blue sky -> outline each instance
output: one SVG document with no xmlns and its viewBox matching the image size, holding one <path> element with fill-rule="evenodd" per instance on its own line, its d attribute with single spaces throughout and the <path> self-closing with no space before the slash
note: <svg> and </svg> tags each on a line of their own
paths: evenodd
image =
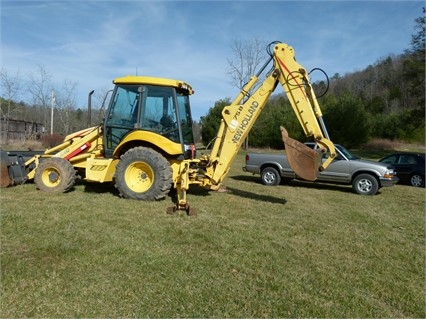
<svg viewBox="0 0 426 319">
<path fill-rule="evenodd" d="M 38 1 L 1 0 L 1 65 L 12 75 L 17 73 L 24 78 L 29 74 L 37 74 L 39 65 L 51 74 L 55 83 L 62 83 L 66 80 L 78 82 L 77 106 L 86 108 L 88 92 L 92 90 L 104 90 L 112 87 L 112 80 L 117 77 L 134 74 L 181 79 L 191 84 L 196 92 L 192 98 L 193 118 L 197 119 L 206 114 L 214 102 L 227 97 L 234 98 L 239 90 L 230 84 L 227 60 L 233 57 L 231 48 L 236 39 L 245 40 L 259 39 L 267 43 L 277 40 L 287 43 L 294 47 L 297 59 L 306 69 L 321 68 L 330 76 L 338 73 L 342 75 L 362 69 L 391 54 L 398 55 L 410 47 L 411 36 L 415 33 L 415 19 L 421 15 L 424 1 L 103 1 L 88 0 Z"/>
</svg>

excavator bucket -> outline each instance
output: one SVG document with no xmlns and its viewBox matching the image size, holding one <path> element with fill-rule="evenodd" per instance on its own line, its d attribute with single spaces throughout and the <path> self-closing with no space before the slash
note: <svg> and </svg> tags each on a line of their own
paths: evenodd
<svg viewBox="0 0 426 319">
<path fill-rule="evenodd" d="M 289 137 L 287 131 L 284 127 L 280 127 L 283 140 L 285 147 L 288 162 L 290 166 L 297 176 L 305 180 L 312 181 L 316 180 L 320 172 L 320 168 L 322 164 L 321 158 L 321 154 L 307 146 Z"/>
<path fill-rule="evenodd" d="M 0 187 L 6 187 L 10 185 L 11 183 L 10 177 L 9 174 L 8 163 L 9 161 L 7 153 L 3 151 L 0 151 Z"/>
</svg>

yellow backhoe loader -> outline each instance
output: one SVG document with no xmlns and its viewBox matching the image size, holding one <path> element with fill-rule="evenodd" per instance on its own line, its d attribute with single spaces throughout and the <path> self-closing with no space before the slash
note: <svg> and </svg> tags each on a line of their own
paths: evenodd
<svg viewBox="0 0 426 319">
<path fill-rule="evenodd" d="M 292 46 L 274 41 L 268 47 L 269 58 L 257 74 L 253 76 L 229 106 L 224 107 L 220 125 L 210 153 L 197 157 L 195 149 L 189 96 L 194 93 L 192 87 L 183 81 L 152 77 L 128 76 L 115 79 L 113 92 L 102 124 L 68 135 L 61 144 L 25 160 L 17 154 L 13 160 L 2 152 L 1 161 L 1 186 L 7 186 L 33 179 L 38 189 L 48 192 L 66 192 L 72 188 L 78 175 L 88 182 L 114 182 L 121 196 L 130 199 L 150 201 L 165 198 L 172 187 L 176 189 L 176 204 L 167 211 L 186 210 L 190 215 L 193 211 L 187 202 L 187 190 L 194 184 L 216 191 L 223 182 L 238 151 L 278 84 L 282 86 L 307 137 L 311 137 L 324 150 L 328 150 L 331 155 L 323 164 L 319 153 L 290 138 L 282 126 L 281 131 L 290 165 L 297 175 L 307 180 L 315 180 L 320 171 L 325 169 L 335 157 L 334 145 L 330 140 L 322 118 L 322 114 L 306 69 L 296 62 Z M 262 83 L 257 83 L 260 76 L 270 66 Z"/>
</svg>

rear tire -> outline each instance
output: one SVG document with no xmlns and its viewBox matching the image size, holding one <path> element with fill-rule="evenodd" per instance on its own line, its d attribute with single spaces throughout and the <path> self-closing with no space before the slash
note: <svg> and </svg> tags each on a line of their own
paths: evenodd
<svg viewBox="0 0 426 319">
<path fill-rule="evenodd" d="M 48 192 L 65 192 L 70 190 L 74 186 L 76 178 L 76 172 L 73 167 L 71 163 L 67 160 L 63 158 L 55 157 L 46 159 L 42 159 L 36 169 L 34 177 L 34 181 L 37 188 L 43 191 Z"/>
<path fill-rule="evenodd" d="M 263 184 L 267 186 L 275 186 L 280 184 L 281 180 L 281 176 L 279 172 L 275 168 L 271 167 L 265 167 L 261 172 L 261 178 L 262 184 Z"/>
<path fill-rule="evenodd" d="M 424 187 L 425 185 L 424 177 L 421 175 L 416 173 L 412 175 L 411 174 L 410 181 L 410 185 L 414 187 Z"/>
<path fill-rule="evenodd" d="M 122 197 L 131 199 L 149 201 L 164 199 L 169 192 L 172 184 L 172 170 L 170 165 L 166 158 L 159 153 L 149 148 L 143 147 L 136 147 L 129 150 L 121 156 L 116 168 L 115 179 L 115 185 Z"/>
<path fill-rule="evenodd" d="M 379 184 L 376 178 L 373 176 L 369 174 L 359 174 L 354 180 L 352 184 L 354 190 L 357 194 L 364 195 L 375 195 L 377 192 L 379 188 Z"/>
</svg>

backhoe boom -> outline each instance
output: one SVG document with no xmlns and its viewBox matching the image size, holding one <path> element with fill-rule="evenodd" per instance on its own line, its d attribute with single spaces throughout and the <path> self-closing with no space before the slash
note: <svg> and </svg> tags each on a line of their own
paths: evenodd
<svg viewBox="0 0 426 319">
<path fill-rule="evenodd" d="M 271 95 L 280 83 L 290 102 L 293 109 L 307 137 L 312 137 L 323 151 L 328 150 L 331 156 L 322 164 L 320 154 L 301 143 L 290 138 L 286 130 L 281 126 L 283 140 L 290 165 L 297 175 L 307 180 L 315 180 L 320 172 L 328 167 L 336 154 L 334 145 L 330 140 L 322 118 L 322 113 L 308 76 L 308 72 L 296 61 L 293 48 L 285 43 L 271 43 L 274 47 L 270 58 L 256 75 L 252 77 L 229 106 L 225 106 L 222 111 L 222 119 L 210 154 L 195 162 L 199 165 L 203 162 L 204 175 L 190 169 L 191 163 L 181 163 L 180 175 L 176 184 L 178 198 L 177 209 L 189 209 L 186 200 L 186 191 L 191 183 L 201 184 L 214 190 L 218 189 L 226 176 L 240 148 L 265 106 Z M 255 89 L 253 93 L 249 94 L 255 86 L 261 73 L 272 60 L 273 66 L 263 82 Z"/>
<path fill-rule="evenodd" d="M 330 151 L 332 155 L 321 167 L 315 167 L 315 174 L 307 174 L 316 177 L 320 170 L 325 169 L 332 160 L 335 153 L 334 146 L 329 138 L 322 120 L 322 114 L 305 69 L 295 61 L 293 48 L 283 43 L 275 44 L 272 60 L 274 64 L 273 69 L 262 83 L 244 103 L 240 104 L 245 92 L 249 92 L 258 80 L 258 76 L 253 76 L 231 105 L 225 107 L 222 112 L 222 119 L 218 134 L 210 156 L 210 167 L 208 167 L 206 175 L 210 178 L 213 185 L 220 184 L 226 175 L 238 151 L 278 84 L 281 84 L 307 137 L 313 137 L 316 142 Z M 284 140 L 289 157 L 296 156 L 292 150 L 296 149 L 295 152 L 310 153 L 311 149 L 300 143 L 291 142 L 292 147 L 287 147 L 289 140 Z M 299 176 L 305 175 L 306 166 L 296 165 L 295 170 Z"/>
</svg>

